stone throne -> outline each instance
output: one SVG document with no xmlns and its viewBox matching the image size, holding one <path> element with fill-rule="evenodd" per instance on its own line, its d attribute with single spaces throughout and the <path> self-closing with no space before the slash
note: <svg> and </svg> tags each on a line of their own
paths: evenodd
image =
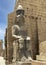
<svg viewBox="0 0 46 65">
<path fill-rule="evenodd" d="M 22 60 L 23 57 L 28 58 L 30 57 L 31 60 L 31 57 L 30 52 L 31 54 L 30 50 L 28 50 L 29 45 L 30 41 L 30 36 L 29 38 L 27 30 L 25 26 L 24 15 L 24 10 L 22 6 L 22 5 L 19 4 L 19 5 L 16 11 L 16 18 L 15 25 L 13 25 L 12 30 L 12 35 L 15 39 L 13 44 L 14 48 L 14 53 L 13 54 L 16 62 L 16 60 L 19 61 L 17 60 Z"/>
</svg>

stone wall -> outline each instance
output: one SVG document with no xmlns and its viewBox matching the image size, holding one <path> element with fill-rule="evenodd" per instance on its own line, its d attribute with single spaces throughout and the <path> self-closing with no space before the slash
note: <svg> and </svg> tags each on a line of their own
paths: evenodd
<svg viewBox="0 0 46 65">
<path fill-rule="evenodd" d="M 8 43 L 7 48 L 8 48 L 7 51 L 8 55 L 8 59 L 10 62 L 13 57 L 13 41 L 14 39 L 12 37 L 12 26 L 14 22 L 14 13 L 10 13 L 8 16 L 8 20 L 7 33 L 7 45 Z"/>
<path fill-rule="evenodd" d="M 3 40 L 0 40 L 0 56 L 2 56 L 3 52 L 3 45 L 2 47 L 3 43 Z"/>
</svg>

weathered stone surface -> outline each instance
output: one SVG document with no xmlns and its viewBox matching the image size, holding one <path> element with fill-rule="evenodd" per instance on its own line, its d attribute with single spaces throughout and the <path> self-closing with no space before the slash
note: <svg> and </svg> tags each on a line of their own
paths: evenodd
<svg viewBox="0 0 46 65">
<path fill-rule="evenodd" d="M 18 65 L 31 65 L 31 62 L 18 62 Z"/>
<path fill-rule="evenodd" d="M 46 61 L 46 55 L 38 55 L 37 54 L 36 59 L 42 61 Z"/>
<path fill-rule="evenodd" d="M 0 55 L 0 65 L 6 65 L 4 57 L 1 57 Z"/>
<path fill-rule="evenodd" d="M 40 61 L 36 61 L 34 60 L 30 62 L 21 62 L 19 61 L 15 63 L 9 64 L 7 65 L 46 65 L 46 62 Z"/>
<path fill-rule="evenodd" d="M 31 65 L 46 65 L 46 62 L 40 61 L 33 61 L 32 60 Z"/>
<path fill-rule="evenodd" d="M 46 61 L 46 41 L 44 41 L 40 43 L 39 46 L 39 52 L 41 54 L 36 56 L 37 60 Z"/>
<path fill-rule="evenodd" d="M 46 41 L 44 41 L 40 43 L 39 46 L 39 51 L 41 55 L 41 53 L 44 54 L 46 53 Z"/>
</svg>

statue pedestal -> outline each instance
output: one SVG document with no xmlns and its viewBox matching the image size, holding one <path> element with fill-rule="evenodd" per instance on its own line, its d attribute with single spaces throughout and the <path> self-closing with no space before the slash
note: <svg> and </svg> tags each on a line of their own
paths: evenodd
<svg viewBox="0 0 46 65">
<path fill-rule="evenodd" d="M 37 54 L 36 59 L 42 61 L 46 61 L 46 56 L 44 55 L 38 55 Z"/>
<path fill-rule="evenodd" d="M 31 65 L 31 62 L 23 62 L 19 61 L 15 64 L 18 65 Z"/>
<path fill-rule="evenodd" d="M 31 65 L 46 65 L 46 62 L 42 61 L 33 60 L 31 63 Z"/>
<path fill-rule="evenodd" d="M 41 55 L 37 55 L 36 58 L 37 60 L 46 61 L 46 41 L 42 42 L 39 44 L 39 54 Z"/>
</svg>

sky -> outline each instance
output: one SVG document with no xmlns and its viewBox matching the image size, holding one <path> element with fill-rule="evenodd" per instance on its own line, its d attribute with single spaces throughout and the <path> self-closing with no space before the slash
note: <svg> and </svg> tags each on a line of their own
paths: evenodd
<svg viewBox="0 0 46 65">
<path fill-rule="evenodd" d="M 0 39 L 3 39 L 4 41 L 5 28 L 6 30 L 8 19 L 8 13 L 10 13 L 14 10 L 15 4 L 15 0 L 0 0 Z"/>
<path fill-rule="evenodd" d="M 14 9 L 15 4 L 15 0 L 0 0 L 0 39 L 4 39 L 5 29 L 7 27 L 8 17 L 8 13 L 12 12 Z"/>
</svg>

